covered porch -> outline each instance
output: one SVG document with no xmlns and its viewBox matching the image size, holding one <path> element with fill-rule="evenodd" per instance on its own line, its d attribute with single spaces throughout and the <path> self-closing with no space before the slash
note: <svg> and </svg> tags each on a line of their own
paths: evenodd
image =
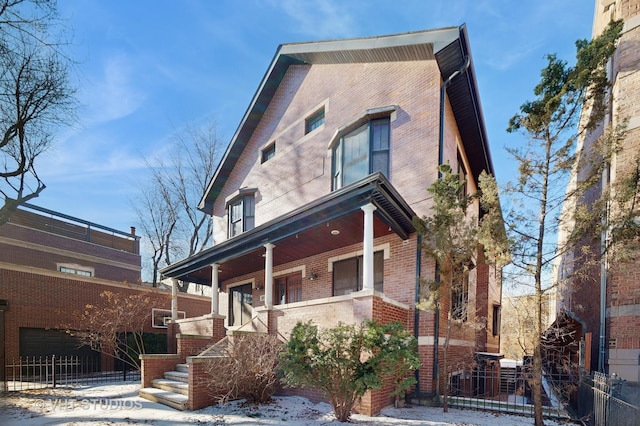
<svg viewBox="0 0 640 426">
<path fill-rule="evenodd" d="M 322 319 L 334 324 L 360 322 L 365 319 L 375 319 L 374 304 L 404 311 L 397 319 L 407 324 L 409 305 L 390 299 L 380 284 L 379 258 L 389 259 L 389 243 L 379 243 L 386 241 L 407 242 L 415 232 L 412 221 L 415 214 L 383 175 L 376 173 L 297 209 L 162 270 L 162 274 L 173 281 L 172 315 L 177 325 L 186 320 L 177 320 L 177 284 L 179 280 L 212 286 L 211 316 L 226 318 L 226 327 L 231 329 L 248 328 L 286 335 L 298 320 Z M 337 289 L 338 284 L 334 283 L 333 263 L 350 255 L 357 259 L 357 285 L 351 290 Z M 326 253 L 340 253 L 328 259 L 321 256 Z M 407 279 L 416 281 L 412 272 Z M 342 254 L 347 249 L 353 250 L 348 254 Z M 407 283 L 412 289 L 415 283 Z"/>
</svg>

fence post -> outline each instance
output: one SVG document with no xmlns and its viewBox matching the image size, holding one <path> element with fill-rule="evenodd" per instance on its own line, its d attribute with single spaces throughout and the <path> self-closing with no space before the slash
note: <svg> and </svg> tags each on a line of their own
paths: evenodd
<svg viewBox="0 0 640 426">
<path fill-rule="evenodd" d="M 52 355 L 52 374 L 53 388 L 57 387 L 56 386 L 56 363 L 55 359 L 56 359 L 55 355 Z"/>
</svg>

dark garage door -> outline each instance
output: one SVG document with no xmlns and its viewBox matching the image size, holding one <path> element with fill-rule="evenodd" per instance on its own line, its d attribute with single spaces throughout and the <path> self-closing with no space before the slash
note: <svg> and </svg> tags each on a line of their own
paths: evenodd
<svg viewBox="0 0 640 426">
<path fill-rule="evenodd" d="M 20 328 L 20 357 L 43 357 L 55 355 L 57 357 L 72 356 L 97 358 L 99 354 L 88 347 L 79 345 L 79 340 L 63 331 L 59 330 L 50 330 L 34 328 Z"/>
</svg>

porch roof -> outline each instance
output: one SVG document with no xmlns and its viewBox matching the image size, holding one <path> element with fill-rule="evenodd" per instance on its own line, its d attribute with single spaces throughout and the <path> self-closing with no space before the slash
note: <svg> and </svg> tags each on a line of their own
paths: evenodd
<svg viewBox="0 0 640 426">
<path fill-rule="evenodd" d="M 381 173 L 374 173 L 363 179 L 272 220 L 242 234 L 214 246 L 195 255 L 166 267 L 160 271 L 163 276 L 211 286 L 211 263 L 219 264 L 219 282 L 264 269 L 264 244 L 271 243 L 276 245 L 273 254 L 274 266 L 301 259 L 327 251 L 363 242 L 363 212 L 359 208 L 371 202 L 376 208 L 374 215 L 374 237 L 379 237 L 393 233 L 406 240 L 415 230 L 412 221 L 415 213 Z"/>
</svg>

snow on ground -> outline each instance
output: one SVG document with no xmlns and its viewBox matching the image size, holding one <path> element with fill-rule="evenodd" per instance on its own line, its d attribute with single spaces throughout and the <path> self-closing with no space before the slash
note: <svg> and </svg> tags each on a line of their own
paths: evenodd
<svg viewBox="0 0 640 426">
<path fill-rule="evenodd" d="M 3 394 L 0 403 L 0 424 L 4 426 L 23 425 L 35 426 L 54 425 L 75 425 L 108 426 L 138 424 L 161 425 L 179 425 L 204 424 L 216 426 L 229 425 L 343 425 L 336 420 L 328 403 L 313 403 L 302 397 L 276 397 L 272 404 L 257 406 L 238 401 L 223 405 L 218 405 L 195 411 L 180 411 L 140 398 L 138 394 L 139 383 L 97 386 L 69 389 L 47 389 Z M 358 425 L 417 425 L 496 426 L 533 425 L 533 418 L 469 410 L 450 409 L 448 413 L 443 413 L 441 408 L 415 406 L 398 409 L 385 408 L 379 416 L 373 417 L 353 415 L 350 423 Z M 560 424 L 547 420 L 548 425 Z"/>
</svg>

